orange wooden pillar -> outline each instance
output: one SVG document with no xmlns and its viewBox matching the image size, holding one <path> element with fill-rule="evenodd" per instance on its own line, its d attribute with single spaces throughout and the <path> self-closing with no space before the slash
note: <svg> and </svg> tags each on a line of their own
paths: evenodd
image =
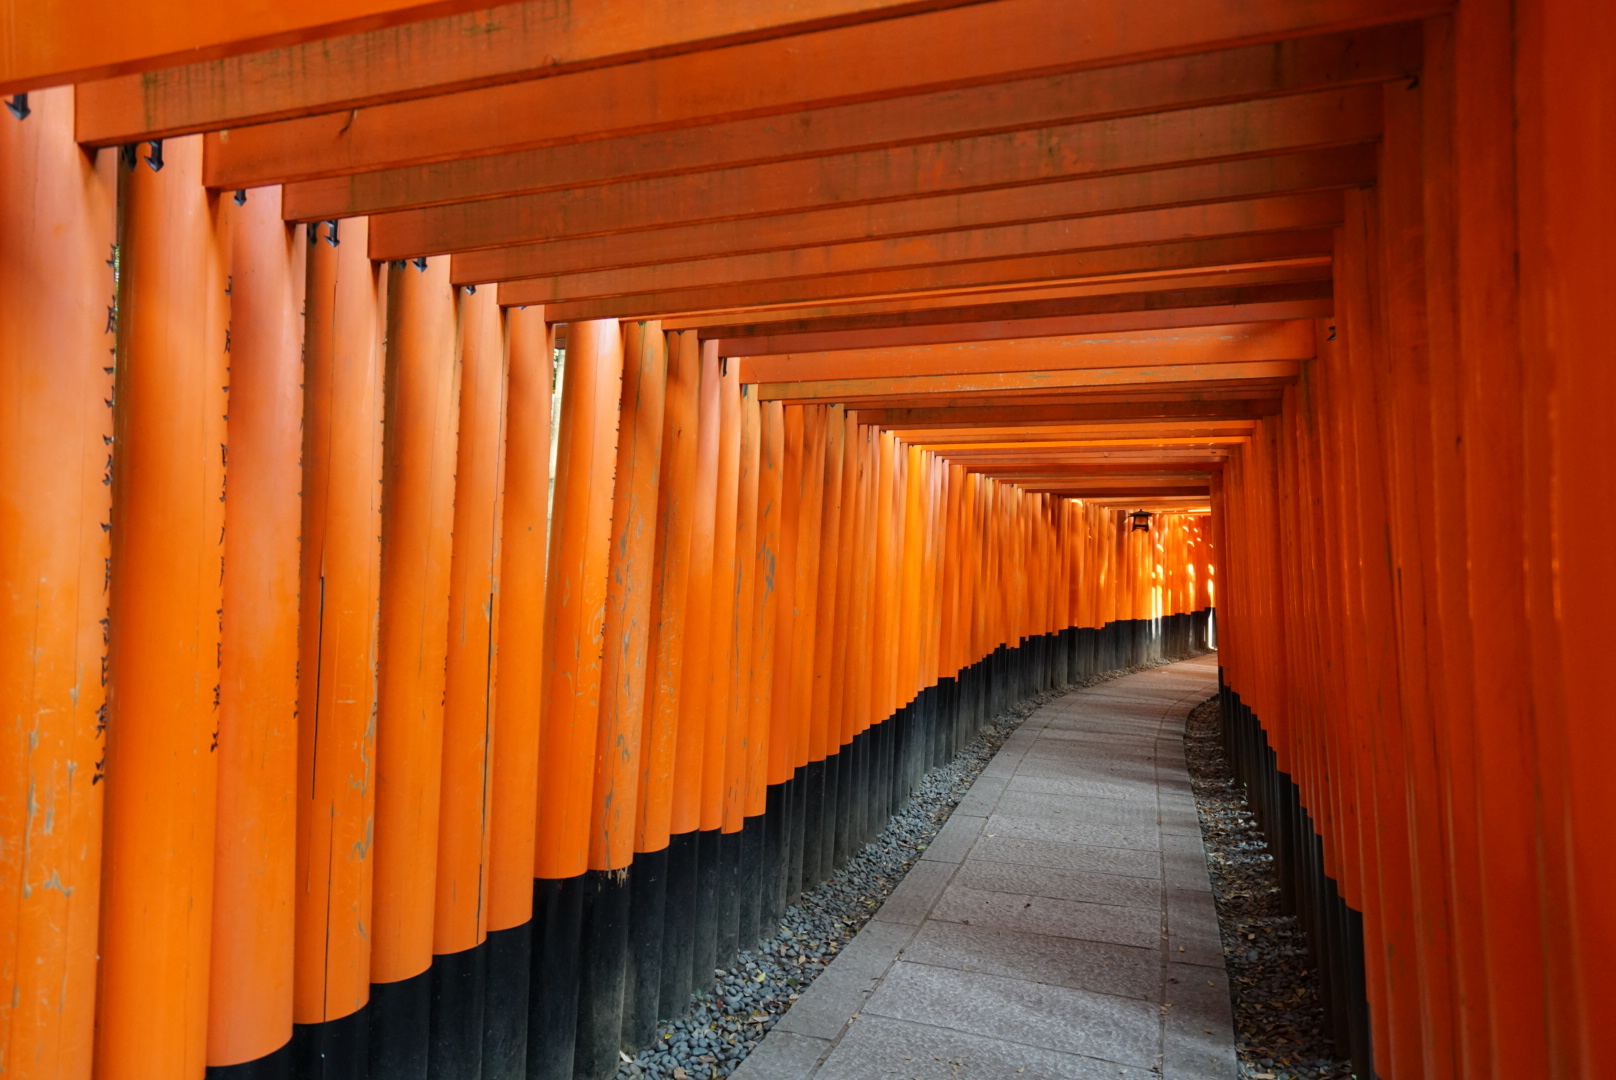
<svg viewBox="0 0 1616 1080">
<path fill-rule="evenodd" d="M 505 309 L 505 340 L 507 353 L 506 438 L 500 552 L 500 600 L 497 629 L 501 657 L 496 672 L 495 729 L 498 746 L 490 772 L 487 989 L 482 1056 L 485 1076 L 519 1075 L 526 1069 L 530 967 L 532 944 L 538 760 L 542 705 L 553 372 L 551 337 L 542 306 Z"/>
<path fill-rule="evenodd" d="M 386 289 L 385 268 L 371 263 L 366 254 L 367 222 L 357 219 L 311 231 L 306 287 L 302 553 L 300 579 L 298 826 L 294 1003 L 294 1069 L 354 1070 L 365 1054 L 371 943 L 376 736 L 375 712 L 382 445 L 381 307 Z"/>
<path fill-rule="evenodd" d="M 444 687 L 442 774 L 433 914 L 432 1035 L 428 1071 L 437 1074 L 469 1068 L 480 1061 L 486 979 L 487 896 L 491 758 L 494 751 L 494 689 L 497 640 L 506 386 L 506 354 L 502 316 L 493 290 L 475 291 L 458 289 L 456 341 L 461 376 Z"/>
<path fill-rule="evenodd" d="M 226 504 L 222 630 L 213 927 L 210 979 L 208 1065 L 239 1065 L 289 1054 L 292 1035 L 298 654 L 298 587 L 301 472 L 299 462 L 303 408 L 302 318 L 306 231 L 282 223 L 279 188 L 253 190 L 232 214 L 231 325 L 228 476 L 234 479 Z"/>
<path fill-rule="evenodd" d="M 749 814 L 748 798 L 761 803 L 764 797 L 760 735 L 765 730 L 754 726 L 753 680 L 758 676 L 756 666 L 758 561 L 757 557 L 759 473 L 761 458 L 761 420 L 755 388 L 739 384 L 737 363 L 729 364 L 738 387 L 739 473 L 734 581 L 734 624 L 728 736 L 723 800 L 725 833 L 738 843 L 735 931 L 737 950 L 751 948 L 759 938 L 762 874 L 763 806 Z"/>
<path fill-rule="evenodd" d="M 803 407 L 803 436 L 794 595 L 797 617 L 793 623 L 790 698 L 791 765 L 800 778 L 801 810 L 794 815 L 790 868 L 788 875 L 794 897 L 816 885 L 822 851 L 823 763 L 810 764 L 809 730 L 811 719 L 820 558 L 822 553 L 825 484 L 826 406 L 815 404 Z"/>
<path fill-rule="evenodd" d="M 764 834 L 759 845 L 760 877 L 757 896 L 760 930 L 783 909 L 784 896 L 780 854 L 783 849 L 787 791 L 782 782 L 784 769 L 774 726 L 780 654 L 783 638 L 778 625 L 791 616 L 781 603 L 783 549 L 786 543 L 784 468 L 786 435 L 783 405 L 777 401 L 758 402 L 758 479 L 752 659 L 751 714 L 749 723 L 747 815 L 764 815 Z"/>
<path fill-rule="evenodd" d="M 562 1078 L 572 1075 L 577 1027 L 582 875 L 588 863 L 592 786 L 599 716 L 613 485 L 623 361 L 621 332 L 615 319 L 571 324 L 568 335 L 550 536 L 549 577 L 546 593 L 545 662 L 539 755 L 538 808 L 535 872 L 545 907 L 534 916 L 542 921 L 543 940 L 535 942 L 527 1065 L 531 1075 Z"/>
<path fill-rule="evenodd" d="M 784 448 L 783 411 L 779 402 L 756 402 L 754 422 L 757 426 L 757 481 L 754 568 L 750 702 L 751 714 L 748 724 L 747 771 L 745 802 L 748 818 L 773 812 L 771 821 L 779 819 L 770 772 L 770 718 L 773 690 L 779 614 L 778 593 L 778 569 L 783 501 L 781 468 Z M 769 890 L 769 882 L 761 882 L 760 890 Z"/>
<path fill-rule="evenodd" d="M 835 869 L 835 828 L 839 781 L 839 730 L 834 737 L 831 730 L 830 699 L 833 684 L 835 647 L 841 635 L 837 605 L 837 588 L 841 562 L 840 543 L 843 509 L 842 500 L 846 426 L 843 407 L 834 405 L 825 408 L 824 449 L 822 463 L 819 563 L 813 585 L 816 595 L 806 719 L 808 764 L 822 772 L 818 782 L 818 859 L 811 878 L 816 882 L 829 877 Z"/>
<path fill-rule="evenodd" d="M 741 612 L 739 590 L 741 585 L 739 520 L 741 476 L 741 393 L 738 365 L 720 357 L 720 447 L 715 529 L 712 614 L 713 640 L 709 663 L 710 688 L 707 709 L 708 732 L 703 774 L 702 811 L 703 832 L 711 831 L 717 842 L 718 870 L 715 916 L 715 967 L 729 967 L 738 945 L 741 838 L 739 815 L 733 812 L 727 782 L 741 747 L 730 743 L 736 732 L 737 695 L 742 690 L 738 657 Z M 703 345 L 716 355 L 717 341 Z"/>
<path fill-rule="evenodd" d="M 0 1036 L 0 1072 L 9 1077 L 88 1078 L 94 1045 L 98 904 L 100 895 L 104 731 L 108 537 L 114 352 L 115 155 L 105 151 L 91 159 L 73 143 L 74 92 L 63 89 L 32 93 L 28 122 L 0 124 L 0 407 L 7 418 L 0 433 L 0 564 L 0 849 L 0 999 L 9 1003 Z M 31 802 L 56 808 L 50 819 L 35 813 Z"/>
<path fill-rule="evenodd" d="M 738 375 L 724 359 L 717 357 L 717 341 L 703 342 L 704 377 L 711 357 L 718 380 L 718 449 L 713 524 L 713 549 L 708 623 L 710 639 L 706 667 L 705 737 L 702 762 L 700 829 L 718 838 L 721 875 L 728 876 L 734 868 L 732 854 L 723 838 L 724 788 L 732 699 L 736 621 L 736 531 L 739 489 L 740 390 Z M 725 907 L 733 904 L 733 881 L 719 881 L 720 928 Z"/>
<path fill-rule="evenodd" d="M 200 137 L 167 142 L 160 172 L 143 161 L 122 161 L 118 372 L 110 591 L 111 642 L 97 1053 L 97 1074 L 107 1077 L 150 1075 L 201 1077 L 205 1064 L 213 876 L 223 541 L 228 237 L 218 201 L 202 189 Z"/>
<path fill-rule="evenodd" d="M 641 744 L 641 774 L 636 806 L 637 830 L 635 850 L 642 853 L 661 852 L 669 845 L 676 778 L 675 765 L 685 640 L 684 632 L 697 466 L 697 426 L 700 384 L 700 350 L 694 330 L 664 334 L 667 362 L 661 452 L 662 481 L 659 485 L 653 560 L 646 698 Z"/>
<path fill-rule="evenodd" d="M 627 981 L 622 1036 L 624 1048 L 642 1046 L 652 1037 L 657 1019 L 681 1010 L 690 993 L 692 927 L 685 916 L 693 902 L 696 837 L 694 831 L 675 836 L 672 827 L 676 788 L 683 663 L 686 641 L 684 632 L 697 468 L 697 428 L 700 388 L 700 348 L 695 331 L 664 333 L 667 367 L 660 455 L 662 474 L 658 487 L 651 573 L 650 620 L 636 815 L 634 894 L 630 901 L 630 951 L 636 966 Z"/>
<path fill-rule="evenodd" d="M 633 858 L 648 647 L 667 368 L 665 340 L 658 322 L 626 324 L 622 329 L 622 374 L 604 621 L 601 708 L 592 764 L 594 775 L 582 925 L 576 1075 L 596 1076 L 615 1073 L 622 1037 L 630 906 L 630 864 Z"/>
<path fill-rule="evenodd" d="M 837 564 L 833 609 L 836 614 L 835 638 L 827 660 L 829 670 L 824 704 L 827 752 L 835 756 L 836 781 L 835 824 L 831 837 L 833 866 L 841 866 L 853 854 L 855 841 L 850 825 L 859 787 L 851 744 L 857 732 L 855 712 L 845 706 L 850 679 L 851 641 L 856 620 L 852 600 L 857 548 L 861 545 L 857 519 L 860 470 L 860 428 L 854 410 L 839 410 L 839 430 L 836 434 L 840 461 L 839 524 L 836 540 Z"/>
<path fill-rule="evenodd" d="M 779 835 L 770 837 L 778 846 L 775 856 L 782 866 L 775 906 L 782 910 L 796 898 L 792 850 L 801 798 L 794 757 L 792 677 L 795 660 L 794 640 L 800 615 L 797 606 L 797 570 L 803 487 L 803 407 L 774 404 L 770 407 L 778 412 L 766 419 L 766 425 L 778 424 L 780 453 L 779 464 L 781 492 L 778 528 L 778 553 L 773 567 L 774 592 L 777 612 L 773 650 L 773 670 L 769 706 L 768 783 L 781 786 Z"/>
<path fill-rule="evenodd" d="M 1535 0 L 1514 10 L 1517 35 L 1499 35 L 1468 72 L 1478 82 L 1492 57 L 1514 45 L 1519 64 L 1514 92 L 1519 103 L 1520 311 L 1527 407 L 1525 484 L 1534 705 L 1548 850 L 1546 877 L 1559 896 L 1546 925 L 1575 990 L 1553 987 L 1549 1068 L 1557 1075 L 1609 1076 L 1605 1029 L 1616 1001 L 1608 976 L 1616 957 L 1608 899 L 1616 877 L 1608 853 L 1609 762 L 1613 744 L 1605 666 L 1608 614 L 1616 604 L 1616 579 L 1607 552 L 1616 514 L 1608 498 L 1589 500 L 1578 492 L 1611 491 L 1616 465 L 1607 412 L 1614 388 L 1608 348 L 1601 333 L 1608 297 L 1605 266 L 1616 225 L 1605 191 L 1610 171 L 1612 70 L 1601 48 L 1613 30 L 1609 6 Z M 1468 387 L 1476 411 L 1509 415 L 1507 398 L 1485 398 L 1486 370 Z M 1500 129 L 1512 127 L 1509 116 L 1485 112 L 1492 96 L 1511 92 L 1494 84 L 1485 97 L 1467 102 L 1476 119 Z M 1466 297 L 1487 304 L 1489 282 L 1507 281 L 1513 262 L 1501 258 Z M 1508 316 L 1495 310 L 1475 326 L 1480 337 Z M 1471 194 L 1492 200 L 1512 190 L 1507 185 Z M 1511 164 L 1499 159 L 1489 167 L 1490 178 Z M 1487 314 L 1467 305 L 1465 314 Z M 1481 88 L 1469 81 L 1460 92 Z"/>
<path fill-rule="evenodd" d="M 375 825 L 375 862 L 371 921 L 371 1069 L 408 1075 L 425 1067 L 428 1057 L 431 975 L 443 742 L 443 725 L 460 377 L 455 338 L 455 302 L 445 257 L 423 267 L 394 263 L 389 278 L 385 361 Z"/>
</svg>

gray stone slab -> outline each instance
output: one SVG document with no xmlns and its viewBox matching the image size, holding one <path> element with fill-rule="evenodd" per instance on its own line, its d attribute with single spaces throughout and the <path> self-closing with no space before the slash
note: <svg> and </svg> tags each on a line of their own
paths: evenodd
<svg viewBox="0 0 1616 1080">
<path fill-rule="evenodd" d="M 990 814 L 1001 797 L 1010 778 L 1005 776 L 994 776 L 978 778 L 952 813 L 959 815 L 977 817 L 985 817 Z"/>
<path fill-rule="evenodd" d="M 1226 976 L 1223 971 L 1174 964 L 1168 967 L 1167 1000 L 1163 1026 L 1163 1077 L 1167 1080 L 1230 1080 L 1238 1075 L 1235 1055 L 1231 1000 Z"/>
<path fill-rule="evenodd" d="M 989 892 L 950 885 L 932 910 L 931 919 L 958 922 L 991 928 L 1143 947 L 1159 946 L 1162 931 L 1160 911 L 1111 905 L 1095 904 L 1002 892 Z"/>
<path fill-rule="evenodd" d="M 974 972 L 966 972 L 899 961 L 865 1007 L 868 1014 L 886 1016 L 1133 1066 L 1153 1065 L 1159 1037 L 1159 1006 L 1146 1002 Z"/>
<path fill-rule="evenodd" d="M 816 1080 L 1119 1080 L 1118 1065 L 1035 1047 L 887 1017 L 860 1017 L 816 1075 Z"/>
<path fill-rule="evenodd" d="M 961 815 L 956 811 L 921 854 L 922 860 L 950 863 L 962 862 L 981 833 L 985 818 Z"/>
<path fill-rule="evenodd" d="M 808 986 L 775 1025 L 775 1029 L 829 1041 L 837 1039 L 853 1016 L 859 1013 L 879 980 L 880 974 L 872 977 L 850 968 L 839 969 L 834 963 Z"/>
<path fill-rule="evenodd" d="M 916 933 L 916 927 L 909 924 L 871 920 L 839 953 L 830 966 L 829 971 L 844 971 L 874 980 L 883 976 L 892 963 L 911 943 Z"/>
<path fill-rule="evenodd" d="M 1011 817 L 1037 817 L 1099 825 L 1110 825 L 1144 829 L 1157 828 L 1160 812 L 1151 800 L 1098 799 L 1051 793 L 1016 790 L 1006 792 L 999 797 L 996 813 Z"/>
<path fill-rule="evenodd" d="M 1149 789 L 1134 785 L 1100 781 L 1084 780 L 1066 776 L 1019 772 L 1009 780 L 1006 791 L 1044 793 L 1098 799 L 1126 800 L 1148 798 L 1151 793 Z"/>
<path fill-rule="evenodd" d="M 1034 840 L 984 831 L 969 854 L 974 858 L 1047 866 L 1086 872 L 1145 877 L 1158 880 L 1161 870 L 1161 854 L 1155 851 L 1134 850 L 1079 844 L 1056 840 Z"/>
<path fill-rule="evenodd" d="M 1082 821 L 1062 818 L 1015 816 L 997 812 L 987 820 L 983 832 L 1014 839 L 1056 841 L 1114 848 L 1155 851 L 1160 850 L 1160 832 L 1154 827 L 1136 827 L 1086 823 Z"/>
<path fill-rule="evenodd" d="M 813 1038 L 780 1029 L 777 1025 L 731 1075 L 732 1080 L 807 1080 L 835 1044 L 825 1039 Z"/>
<path fill-rule="evenodd" d="M 973 971 L 1153 1001 L 1159 999 L 1161 988 L 1161 957 L 1159 948 L 1141 948 L 940 921 L 928 921 L 902 954 L 905 961 Z"/>
<path fill-rule="evenodd" d="M 987 891 L 999 891 L 1068 900 L 1159 910 L 1162 901 L 1160 882 L 1149 878 L 1092 873 L 1051 867 L 986 860 L 967 859 L 953 879 L 953 885 Z"/>
<path fill-rule="evenodd" d="M 874 915 L 874 919 L 886 922 L 903 923 L 918 926 L 931 909 L 955 870 L 952 864 L 922 859 L 916 862 Z"/>
</svg>

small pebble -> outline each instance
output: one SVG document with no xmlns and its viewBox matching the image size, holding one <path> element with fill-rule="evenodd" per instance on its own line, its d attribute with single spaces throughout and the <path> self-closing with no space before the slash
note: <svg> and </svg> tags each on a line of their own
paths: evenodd
<svg viewBox="0 0 1616 1080">
<path fill-rule="evenodd" d="M 1279 884 L 1265 838 L 1237 784 L 1221 740 L 1218 700 L 1214 697 L 1191 710 L 1186 727 L 1186 758 L 1199 814 L 1222 939 L 1234 1013 L 1237 1057 L 1242 1078 L 1286 1077 L 1295 1080 L 1345 1080 L 1352 1075 L 1351 1062 L 1338 1057 L 1332 1041 L 1324 1032 L 1327 1025 L 1307 934 L 1295 917 L 1282 914 Z"/>
</svg>

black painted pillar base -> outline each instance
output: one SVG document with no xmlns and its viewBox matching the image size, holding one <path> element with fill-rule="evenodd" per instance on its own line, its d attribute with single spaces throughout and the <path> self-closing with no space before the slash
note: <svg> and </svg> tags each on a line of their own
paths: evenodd
<svg viewBox="0 0 1616 1080">
<path fill-rule="evenodd" d="M 517 926 L 489 932 L 487 943 L 486 999 L 482 1037 L 483 1080 L 525 1080 L 533 924 L 532 919 Z"/>
<path fill-rule="evenodd" d="M 376 1076 L 397 1077 L 401 1080 L 427 1080 L 433 1000 L 432 970 L 430 966 L 413 977 L 386 983 L 372 983 L 368 1008 L 369 1071 Z"/>
<path fill-rule="evenodd" d="M 294 1024 L 291 1048 L 292 1077 L 296 1080 L 368 1080 L 368 1049 L 369 1003 L 347 1016 L 317 1024 Z"/>
<path fill-rule="evenodd" d="M 579 957 L 578 1022 L 573 1069 L 573 1080 L 608 1080 L 618 1071 L 628 946 L 631 867 L 615 870 L 589 870 L 583 877 L 583 898 Z"/>
<path fill-rule="evenodd" d="M 481 1080 L 486 977 L 487 948 L 486 943 L 459 952 L 434 956 L 431 971 L 432 1003 L 431 1036 L 428 1076 L 433 1080 Z M 387 1075 L 373 1070 L 373 1077 Z"/>
<path fill-rule="evenodd" d="M 717 960 L 717 935 L 721 855 L 719 830 L 705 830 L 698 833 L 696 869 L 696 900 L 691 972 L 691 988 L 697 991 L 711 985 Z"/>
<path fill-rule="evenodd" d="M 669 848 L 652 852 L 636 853 L 631 877 L 628 913 L 627 952 L 620 1045 L 622 1050 L 631 1054 L 652 1040 L 661 1014 L 660 1004 Z"/>
<path fill-rule="evenodd" d="M 658 1016 L 662 1019 L 683 1015 L 689 1004 L 694 946 L 697 894 L 698 832 L 688 832 L 672 836 L 667 850 L 667 876 Z"/>
<path fill-rule="evenodd" d="M 530 978 L 528 1043 L 527 1050 L 529 1080 L 572 1080 L 579 1008 L 579 942 L 582 929 L 583 877 L 535 880 L 535 936 Z"/>
</svg>

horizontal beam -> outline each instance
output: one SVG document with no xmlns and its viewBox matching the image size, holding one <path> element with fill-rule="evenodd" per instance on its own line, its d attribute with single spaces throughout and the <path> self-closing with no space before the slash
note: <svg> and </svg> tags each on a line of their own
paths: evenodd
<svg viewBox="0 0 1616 1080">
<path fill-rule="evenodd" d="M 1132 274 L 1144 274 L 1331 254 L 1334 235 L 1325 229 L 1043 255 L 1022 255 L 1012 258 L 911 268 L 892 268 L 819 277 L 654 291 L 553 304 L 546 316 L 560 323 L 602 318 L 657 317 L 682 312 L 893 295 L 905 293 Z M 506 306 L 546 303 L 546 287 L 525 282 L 505 282 L 499 288 L 499 304 Z"/>
<path fill-rule="evenodd" d="M 1086 484 L 1073 484 L 1028 482 L 1015 485 L 1029 491 L 1050 493 L 1073 498 L 1091 499 L 1098 498 L 1112 499 L 1126 495 L 1124 491 L 1104 486 L 1093 486 Z M 1153 487 L 1148 485 L 1134 489 L 1155 497 L 1206 498 L 1210 496 L 1210 486 L 1206 484 Z"/>
<path fill-rule="evenodd" d="M 1026 373 L 1186 364 L 1203 365 L 1224 363 L 1308 359 L 1316 354 L 1314 326 L 1310 321 L 1288 321 L 1021 339 L 753 357 L 741 359 L 739 371 L 742 383 L 786 383 L 812 377 L 818 382 L 913 376 L 939 376 L 1013 372 Z"/>
<path fill-rule="evenodd" d="M 926 375 L 905 377 L 764 383 L 757 384 L 760 400 L 807 401 L 811 400 L 848 401 L 871 398 L 942 394 L 975 394 L 1022 390 L 1038 393 L 1056 389 L 1129 387 L 1179 383 L 1227 384 L 1245 380 L 1293 380 L 1301 370 L 1297 361 L 1267 361 L 1179 365 L 1167 364 L 1152 367 L 1092 368 L 1027 372 L 1004 372 L 961 375 Z"/>
<path fill-rule="evenodd" d="M 1336 227 L 1344 218 L 1341 192 L 1312 193 L 1046 222 L 718 258 L 597 272 L 586 272 L 527 279 L 528 288 L 537 290 L 545 303 L 640 294 L 677 288 L 707 288 L 963 263 L 976 263 L 1007 258 L 1291 231 L 1315 232 Z"/>
<path fill-rule="evenodd" d="M 944 7 L 960 0 L 795 0 L 791 3 L 678 3 L 656 0 L 628 5 L 589 0 L 560 4 L 545 0 L 490 6 L 483 0 L 415 6 L 436 17 L 398 30 L 388 25 L 335 37 L 335 29 L 272 48 L 272 41 L 254 46 L 261 51 L 215 59 L 193 54 L 182 57 L 183 65 L 137 77 L 118 77 L 83 85 L 78 102 L 77 125 L 80 141 L 96 145 L 178 135 L 351 109 L 663 56 Z M 162 21 L 185 18 L 165 11 Z M 227 6 L 238 18 L 241 5 Z"/>
<path fill-rule="evenodd" d="M 1364 186 L 1375 180 L 1374 146 L 1361 145 L 1152 171 L 797 212 L 500 247 L 455 255 L 451 278 L 460 285 L 651 265 L 827 245 L 1116 214 L 1127 212 Z M 415 252 L 388 250 L 386 238 L 372 241 L 372 258 L 414 257 Z"/>
<path fill-rule="evenodd" d="M 1145 402 L 1171 402 L 1237 400 L 1271 400 L 1296 381 L 1294 377 L 1174 383 L 1153 383 L 1118 386 L 1098 385 L 1049 390 L 1034 388 L 1020 388 L 991 393 L 909 393 L 840 399 L 840 403 L 854 411 L 865 409 L 910 409 L 926 407 L 953 408 L 990 401 L 996 404 L 1023 406 L 1064 405 L 1087 403 L 1121 405 Z"/>
<path fill-rule="evenodd" d="M 1042 426 L 1020 425 L 985 425 L 962 431 L 941 433 L 923 428 L 894 428 L 893 434 L 907 443 L 941 451 L 978 446 L 1017 445 L 1039 446 L 1046 442 L 1092 438 L 1137 437 L 1153 434 L 1168 436 L 1195 436 L 1249 435 L 1255 428 L 1255 421 L 1242 419 L 1217 421 L 1198 420 L 1188 421 L 1153 420 L 1129 422 L 1093 421 L 1086 423 L 1067 423 Z"/>
<path fill-rule="evenodd" d="M 1421 66 L 1421 36 L 1417 26 L 1401 25 L 1133 64 L 647 133 L 350 174 L 289 184 L 285 193 L 286 214 L 300 220 L 339 218 L 563 188 L 643 179 L 1039 127 L 1405 78 Z M 724 75 L 740 84 L 750 80 L 744 68 L 730 68 Z M 603 89 L 589 86 L 578 91 L 584 101 Z M 589 79 L 621 78 L 621 72 Z"/>
<path fill-rule="evenodd" d="M 686 223 L 730 220 L 1122 172 L 1141 172 L 1196 163 L 1361 143 L 1378 138 L 1381 126 L 1381 90 L 1371 86 L 1046 128 L 667 177 L 475 201 L 376 215 L 371 219 L 371 258 L 399 258 L 647 229 Z"/>
<path fill-rule="evenodd" d="M 279 47 L 372 27 L 388 27 L 476 7 L 481 0 L 279 0 L 273 3 L 220 4 L 211 0 L 166 0 L 158 11 L 148 5 L 110 0 L 9 0 L 0 7 L 0 26 L 4 26 L 4 48 L 0 50 L 0 93 L 11 94 L 127 73 L 148 72 L 177 64 Z"/>
<path fill-rule="evenodd" d="M 1280 407 L 1278 394 L 1271 397 L 1239 400 L 1127 401 L 1104 403 L 1091 401 L 1038 405 L 1018 405 L 978 402 L 958 407 L 930 406 L 902 408 L 861 407 L 857 411 L 857 421 L 887 430 L 904 431 L 916 442 L 920 442 L 919 428 L 934 433 L 950 433 L 989 424 L 1046 425 L 1053 426 L 1080 423 L 1112 423 L 1130 420 L 1167 420 L 1254 419 L 1277 414 Z"/>
<path fill-rule="evenodd" d="M 697 329 L 700 337 L 736 340 L 751 337 L 1037 318 L 1108 310 L 1068 306 L 1074 304 L 1116 305 L 1111 311 L 1136 310 L 1135 294 L 1163 294 L 1163 306 L 1186 306 L 1166 298 L 1166 294 L 1204 289 L 1328 282 L 1333 276 L 1329 257 L 1311 257 L 1239 267 L 1200 268 L 1144 275 L 1131 275 L 965 290 L 949 290 L 837 302 L 690 313 L 666 318 L 664 329 Z"/>
<path fill-rule="evenodd" d="M 672 128 L 1096 67 L 1418 19 L 1446 7 L 1428 0 L 1217 0 L 1187 8 L 1176 0 L 1138 0 L 1097 21 L 1087 7 L 1062 0 L 998 0 L 949 10 L 702 52 L 580 75 L 575 83 L 539 79 L 208 134 L 209 186 L 240 187 L 349 173 Z"/>
<path fill-rule="evenodd" d="M 1096 313 L 974 323 L 954 323 L 753 338 L 718 339 L 719 354 L 731 358 L 821 352 L 842 352 L 899 346 L 1007 340 L 1019 338 L 1136 331 L 1327 317 L 1332 311 L 1331 282 L 1305 282 L 1295 287 L 1236 290 L 1232 302 L 1214 305 L 1155 306 Z M 1148 301 L 1157 294 L 1132 294 Z M 1226 290 L 1205 290 L 1214 294 Z"/>
<path fill-rule="evenodd" d="M 1040 460 L 1061 461 L 1076 450 L 1135 449 L 1186 449 L 1209 450 L 1245 445 L 1249 435 L 1229 435 L 1172 437 L 1166 436 L 1121 437 L 1033 444 L 1003 444 L 993 447 L 959 447 L 947 448 L 931 447 L 957 461 L 988 462 L 996 460 Z"/>
</svg>

